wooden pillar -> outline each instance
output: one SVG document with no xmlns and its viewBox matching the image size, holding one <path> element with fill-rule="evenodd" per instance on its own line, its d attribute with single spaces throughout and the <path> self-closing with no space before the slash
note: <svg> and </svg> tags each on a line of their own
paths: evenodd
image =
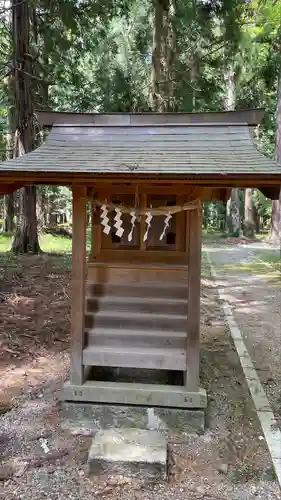
<svg viewBox="0 0 281 500">
<path fill-rule="evenodd" d="M 82 358 L 84 343 L 84 322 L 85 286 L 86 264 L 86 212 L 87 190 L 86 186 L 77 185 L 73 185 L 72 191 L 73 197 L 72 226 L 72 309 L 71 313 L 72 351 L 71 382 L 76 385 L 82 385 L 84 381 L 84 372 Z"/>
<path fill-rule="evenodd" d="M 187 328 L 187 363 L 185 384 L 189 391 L 196 391 L 199 387 L 199 362 L 200 340 L 200 308 L 201 256 L 202 234 L 202 208 L 189 211 L 189 229 L 187 226 L 188 272 L 188 305 Z"/>
</svg>

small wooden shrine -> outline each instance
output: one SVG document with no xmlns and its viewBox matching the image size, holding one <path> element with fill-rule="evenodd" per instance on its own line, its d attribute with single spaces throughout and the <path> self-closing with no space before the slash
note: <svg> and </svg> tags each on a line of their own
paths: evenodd
<svg viewBox="0 0 281 500">
<path fill-rule="evenodd" d="M 255 187 L 261 189 L 267 197 L 278 198 L 281 180 L 281 167 L 258 152 L 253 143 L 252 131 L 262 118 L 263 110 L 235 112 L 184 114 L 88 114 L 37 112 L 42 126 L 50 129 L 46 142 L 33 152 L 0 164 L 0 193 L 7 193 L 26 185 L 70 185 L 73 191 L 72 302 L 72 352 L 71 381 L 64 386 L 64 399 L 72 401 L 116 403 L 185 408 L 204 408 L 208 399 L 199 382 L 200 326 L 200 278 L 202 215 L 202 201 L 207 200 L 227 200 L 232 187 Z M 151 383 L 119 381 L 117 369 L 115 381 L 95 377 L 93 367 L 147 370 L 151 375 Z M 182 385 L 153 384 L 153 370 L 175 371 L 182 374 Z M 92 208 L 91 252 L 86 260 L 86 205 L 90 200 Z"/>
</svg>

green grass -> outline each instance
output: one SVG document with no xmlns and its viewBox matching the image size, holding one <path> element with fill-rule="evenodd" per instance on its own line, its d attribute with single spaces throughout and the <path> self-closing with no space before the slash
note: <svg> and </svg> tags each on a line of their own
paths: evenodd
<svg viewBox="0 0 281 500">
<path fill-rule="evenodd" d="M 281 286 L 281 265 L 280 252 L 268 251 L 257 252 L 253 261 L 230 265 L 224 266 L 224 269 L 234 270 L 240 272 L 250 274 L 254 276 L 263 276 L 271 285 Z"/>
<path fill-rule="evenodd" d="M 0 237 L 0 252 L 2 253 L 7 252 L 10 250 L 11 246 L 11 235 L 1 234 Z"/>
<path fill-rule="evenodd" d="M 56 236 L 49 234 L 45 234 L 40 237 L 40 246 L 43 252 L 53 254 L 64 254 L 68 253 L 70 254 L 72 250 L 72 240 L 73 239 L 62 236 Z"/>
<path fill-rule="evenodd" d="M 281 264 L 280 251 L 275 252 L 273 251 L 264 251 L 257 254 L 258 263 L 261 268 L 261 274 L 265 274 L 271 282 L 275 282 L 275 284 L 281 285 Z"/>
<path fill-rule="evenodd" d="M 266 251 L 259 252 L 257 253 L 257 257 L 265 263 L 267 263 L 273 266 L 280 271 L 281 260 L 280 251 L 281 250 L 276 251 L 268 250 L 264 250 Z"/>
<path fill-rule="evenodd" d="M 266 231 L 268 232 L 255 234 L 255 238 L 258 240 L 262 240 L 260 241 L 266 240 L 268 239 L 270 235 L 269 231 Z"/>
<path fill-rule="evenodd" d="M 58 235 L 44 234 L 40 237 L 40 245 L 41 249 L 44 253 L 59 257 L 62 259 L 61 263 L 61 267 L 67 269 L 71 269 L 72 265 L 72 238 Z M 12 268 L 20 272 L 21 266 L 19 257 L 10 252 L 12 241 L 12 235 L 2 234 L 0 236 L 0 265 L 3 269 Z M 91 246 L 91 232 L 87 231 L 86 249 L 88 254 Z M 1 272 L 0 274 L 0 281 L 1 279 Z"/>
<path fill-rule="evenodd" d="M 46 253 L 55 254 L 71 254 L 72 248 L 72 239 L 67 237 L 49 234 L 43 234 L 40 238 L 40 246 L 42 251 Z M 12 235 L 0 234 L 0 253 L 8 252 L 11 248 L 12 240 Z M 91 240 L 91 236 L 90 231 L 87 231 L 87 240 L 86 244 L 87 248 L 88 253 L 90 249 Z"/>
</svg>

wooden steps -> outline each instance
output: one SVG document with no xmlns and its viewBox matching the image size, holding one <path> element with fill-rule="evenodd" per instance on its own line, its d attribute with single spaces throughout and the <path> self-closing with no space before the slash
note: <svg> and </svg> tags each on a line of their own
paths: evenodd
<svg viewBox="0 0 281 500">
<path fill-rule="evenodd" d="M 170 282 L 154 282 L 124 283 L 88 284 L 87 306 L 85 320 L 85 347 L 83 351 L 83 364 L 90 366 L 175 370 L 186 371 L 186 340 L 187 318 L 187 285 Z"/>
<path fill-rule="evenodd" d="M 115 310 L 119 312 L 129 312 L 149 313 L 166 314 L 168 309 L 170 315 L 177 314 L 187 315 L 187 299 L 176 298 L 150 297 L 149 299 L 145 297 L 127 296 L 129 297 L 105 295 L 107 296 L 95 297 L 87 297 L 87 314 L 94 313 L 100 310 L 105 311 L 110 311 Z"/>
<path fill-rule="evenodd" d="M 116 283 L 94 283 L 88 282 L 87 287 L 88 293 L 88 297 L 100 297 L 104 296 L 111 297 L 132 297 L 155 298 L 180 299 L 184 299 L 187 301 L 188 292 L 186 283 L 184 284 L 171 281 L 172 282 L 136 282 L 128 283 L 124 282 Z"/>
<path fill-rule="evenodd" d="M 89 345 L 96 345 L 112 347 L 115 346 L 125 347 L 129 345 L 133 347 L 161 347 L 185 349 L 186 341 L 186 332 L 176 332 L 172 330 L 154 330 L 142 329 L 144 330 L 109 328 L 91 328 L 86 330 L 86 337 Z"/>
<path fill-rule="evenodd" d="M 165 348 L 152 347 L 150 346 L 144 347 L 124 346 L 120 347 L 114 346 L 111 347 L 94 344 L 95 345 L 90 345 L 83 350 L 83 364 L 90 366 L 116 367 L 129 368 L 143 368 L 152 369 L 175 370 L 185 370 L 186 366 L 186 359 L 185 350 L 171 347 Z"/>
<path fill-rule="evenodd" d="M 147 329 L 153 331 L 154 329 L 158 329 L 172 331 L 184 331 L 186 324 L 186 316 L 182 315 L 176 315 L 148 313 L 131 312 L 129 311 L 125 312 L 115 311 L 117 310 L 106 311 L 100 310 L 95 314 L 87 313 L 85 320 L 85 328 L 101 327 L 108 328 L 142 329 Z"/>
</svg>

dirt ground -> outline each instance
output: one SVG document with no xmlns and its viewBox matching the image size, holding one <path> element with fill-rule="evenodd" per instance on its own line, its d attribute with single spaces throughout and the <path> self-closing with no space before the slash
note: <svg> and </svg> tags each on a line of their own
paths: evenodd
<svg viewBox="0 0 281 500">
<path fill-rule="evenodd" d="M 201 436 L 177 438 L 170 435 L 169 456 L 169 481 L 156 484 L 142 485 L 125 477 L 87 477 L 85 463 L 91 436 L 72 432 L 65 425 L 58 402 L 58 393 L 69 372 L 69 271 L 65 268 L 63 258 L 39 256 L 13 259 L 0 270 L 0 412 L 0 456 L 2 461 L 0 469 L 0 497 L 9 500 L 56 500 L 105 498 L 109 499 L 178 500 L 204 499 L 209 500 L 275 500 L 280 498 L 280 491 L 274 475 L 271 462 L 233 344 L 226 326 L 212 278 L 204 278 L 202 288 L 202 316 L 201 385 L 207 389 L 209 397 L 206 432 Z"/>
<path fill-rule="evenodd" d="M 259 274 L 260 263 L 265 261 L 261 257 L 269 251 L 267 244 L 254 242 L 234 246 L 232 241 L 225 252 L 225 246 L 209 246 L 208 250 L 216 269 L 218 276 L 217 283 L 225 289 L 225 299 L 230 305 L 235 319 L 243 334 L 244 341 L 269 401 L 275 417 L 281 426 L 281 309 L 281 276 L 277 273 L 273 274 L 268 264 L 268 273 Z"/>
</svg>

